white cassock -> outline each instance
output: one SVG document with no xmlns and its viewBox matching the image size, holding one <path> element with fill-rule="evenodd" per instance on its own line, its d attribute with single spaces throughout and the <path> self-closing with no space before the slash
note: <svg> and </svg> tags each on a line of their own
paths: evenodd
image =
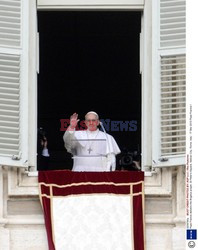
<svg viewBox="0 0 198 250">
<path fill-rule="evenodd" d="M 112 136 L 97 129 L 96 131 L 82 130 L 84 131 L 75 131 L 67 130 L 64 135 L 63 139 L 65 143 L 65 147 L 69 153 L 73 154 L 73 167 L 72 171 L 90 171 L 94 172 L 103 171 L 114 171 L 116 167 L 116 159 L 115 155 L 119 154 L 120 150 L 116 142 Z"/>
</svg>

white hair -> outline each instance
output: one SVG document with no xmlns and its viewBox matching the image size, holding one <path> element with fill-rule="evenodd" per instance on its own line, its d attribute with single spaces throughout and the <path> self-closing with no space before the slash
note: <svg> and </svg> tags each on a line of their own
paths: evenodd
<svg viewBox="0 0 198 250">
<path fill-rule="evenodd" d="M 85 116 L 85 120 L 86 118 L 89 114 L 94 114 L 95 115 L 97 120 L 99 120 L 99 116 L 96 112 L 92 111 L 89 111 Z"/>
</svg>

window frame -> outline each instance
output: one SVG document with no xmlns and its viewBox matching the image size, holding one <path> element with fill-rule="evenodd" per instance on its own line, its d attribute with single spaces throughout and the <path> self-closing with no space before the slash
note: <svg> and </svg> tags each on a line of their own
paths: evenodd
<svg viewBox="0 0 198 250">
<path fill-rule="evenodd" d="M 37 137 L 37 84 L 38 58 L 38 50 L 39 52 L 38 44 L 37 21 L 37 10 L 41 9 L 49 9 L 48 5 L 36 5 L 36 1 L 29 1 L 29 7 L 26 0 L 26 7 L 26 17 L 26 19 L 29 13 L 30 22 L 24 22 L 24 39 L 28 37 L 28 43 L 24 49 L 29 53 L 29 61 L 25 60 L 24 65 L 26 66 L 26 76 L 24 82 L 29 83 L 28 89 L 26 83 L 26 89 L 23 90 L 24 95 L 27 94 L 22 104 L 24 111 L 23 118 L 24 120 L 25 114 L 28 118 L 28 123 L 24 123 L 24 125 L 20 128 L 27 131 L 26 136 L 24 133 L 23 138 L 26 143 L 24 143 L 24 149 L 28 155 L 28 161 L 25 166 L 32 172 L 36 171 Z M 145 1 L 143 5 L 139 6 L 140 5 L 121 6 L 113 5 L 109 6 L 103 5 L 105 6 L 80 6 L 76 5 L 74 9 L 82 10 L 87 9 L 100 10 L 109 9 L 114 10 L 121 9 L 142 11 L 142 28 L 140 40 L 140 69 L 142 76 L 142 124 L 141 128 L 142 140 L 142 171 L 150 172 L 153 165 L 152 162 L 152 149 L 151 145 L 152 141 L 152 134 L 147 132 L 152 130 L 152 120 L 150 114 L 146 111 L 148 107 L 151 107 L 152 103 L 149 97 L 151 93 L 152 80 L 151 67 L 152 60 L 151 59 L 151 46 L 152 42 L 151 37 L 152 32 L 151 28 L 152 18 L 152 1 Z M 55 8 L 62 8 L 66 10 L 71 10 L 71 6 L 56 6 L 54 5 L 49 8 L 57 9 Z M 7 165 L 14 166 L 13 162 Z M 35 60 L 31 59 L 35 57 Z M 28 70 L 28 64 L 30 65 Z M 22 74 L 25 74 L 24 70 Z M 29 104 L 27 109 L 27 103 Z M 29 175 L 34 175 L 33 173 Z"/>
<path fill-rule="evenodd" d="M 71 2 L 70 2 L 66 0 L 37 0 L 37 5 L 39 9 L 67 9 L 65 10 L 74 9 L 80 10 L 85 9 L 95 9 L 99 10 L 112 9 L 112 10 L 117 9 L 122 9 L 124 8 L 138 10 L 143 9 L 145 0 L 123 0 L 125 1 L 119 0 L 107 0 L 109 1 L 103 0 L 75 0 Z"/>
<path fill-rule="evenodd" d="M 152 141 L 152 136 L 151 132 L 152 126 L 152 121 L 150 113 L 146 111 L 149 106 L 151 108 L 152 102 L 150 96 L 151 96 L 152 76 L 152 59 L 151 54 L 152 38 L 151 36 L 152 32 L 151 28 L 152 18 L 152 1 L 145 1 L 144 6 L 140 9 L 136 9 L 142 11 L 142 25 L 140 57 L 140 70 L 142 74 L 142 153 L 142 170 L 145 171 L 145 177 L 146 184 L 145 195 L 170 195 L 172 188 L 172 176 L 171 171 L 167 171 L 166 169 L 156 169 L 156 174 L 152 175 L 152 149 L 151 145 Z M 28 102 L 29 106 L 28 110 L 29 114 L 28 121 L 28 127 L 29 131 L 28 136 L 29 149 L 28 153 L 29 157 L 29 169 L 28 170 L 14 168 L 12 171 L 8 171 L 8 192 L 9 196 L 28 195 L 33 196 L 38 195 L 38 186 L 37 177 L 38 173 L 36 169 L 36 161 L 37 139 L 37 82 L 38 60 L 34 54 L 38 55 L 38 51 L 37 16 L 37 11 L 36 0 L 33 0 L 29 2 L 29 15 L 30 19 L 29 26 L 29 62 L 31 66 L 29 69 L 29 84 L 28 88 L 29 93 Z M 118 6 L 111 6 L 111 10 L 117 10 Z M 124 6 L 118 9 L 132 10 Z M 92 9 L 100 9 L 102 7 L 92 6 Z M 86 9 L 81 6 L 78 6 L 79 9 Z M 35 61 L 31 59 L 35 57 Z M 71 8 L 67 8 L 69 11 Z"/>
</svg>

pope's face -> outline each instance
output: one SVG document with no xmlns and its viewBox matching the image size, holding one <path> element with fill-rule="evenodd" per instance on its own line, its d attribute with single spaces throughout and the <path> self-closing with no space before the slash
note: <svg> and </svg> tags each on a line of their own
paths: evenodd
<svg viewBox="0 0 198 250">
<path fill-rule="evenodd" d="M 88 129 L 88 130 L 93 131 L 97 130 L 97 126 L 99 125 L 99 121 L 96 116 L 97 115 L 91 114 L 87 115 L 86 118 L 85 123 Z"/>
</svg>

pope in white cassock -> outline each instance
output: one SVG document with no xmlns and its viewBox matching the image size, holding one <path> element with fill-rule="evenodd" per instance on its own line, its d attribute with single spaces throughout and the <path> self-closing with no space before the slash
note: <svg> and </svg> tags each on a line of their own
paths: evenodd
<svg viewBox="0 0 198 250">
<path fill-rule="evenodd" d="M 67 151 L 73 155 L 73 161 L 74 159 L 73 167 L 72 171 L 96 171 L 94 172 L 103 171 L 114 171 L 116 167 L 116 155 L 120 153 L 120 150 L 116 142 L 113 137 L 105 132 L 103 132 L 98 129 L 98 125 L 100 124 L 99 117 L 97 113 L 93 111 L 89 111 L 85 116 L 85 123 L 87 127 L 87 130 L 76 131 L 75 129 L 79 120 L 78 118 L 78 114 L 74 113 L 70 118 L 70 125 L 65 133 L 63 137 Z"/>
</svg>

